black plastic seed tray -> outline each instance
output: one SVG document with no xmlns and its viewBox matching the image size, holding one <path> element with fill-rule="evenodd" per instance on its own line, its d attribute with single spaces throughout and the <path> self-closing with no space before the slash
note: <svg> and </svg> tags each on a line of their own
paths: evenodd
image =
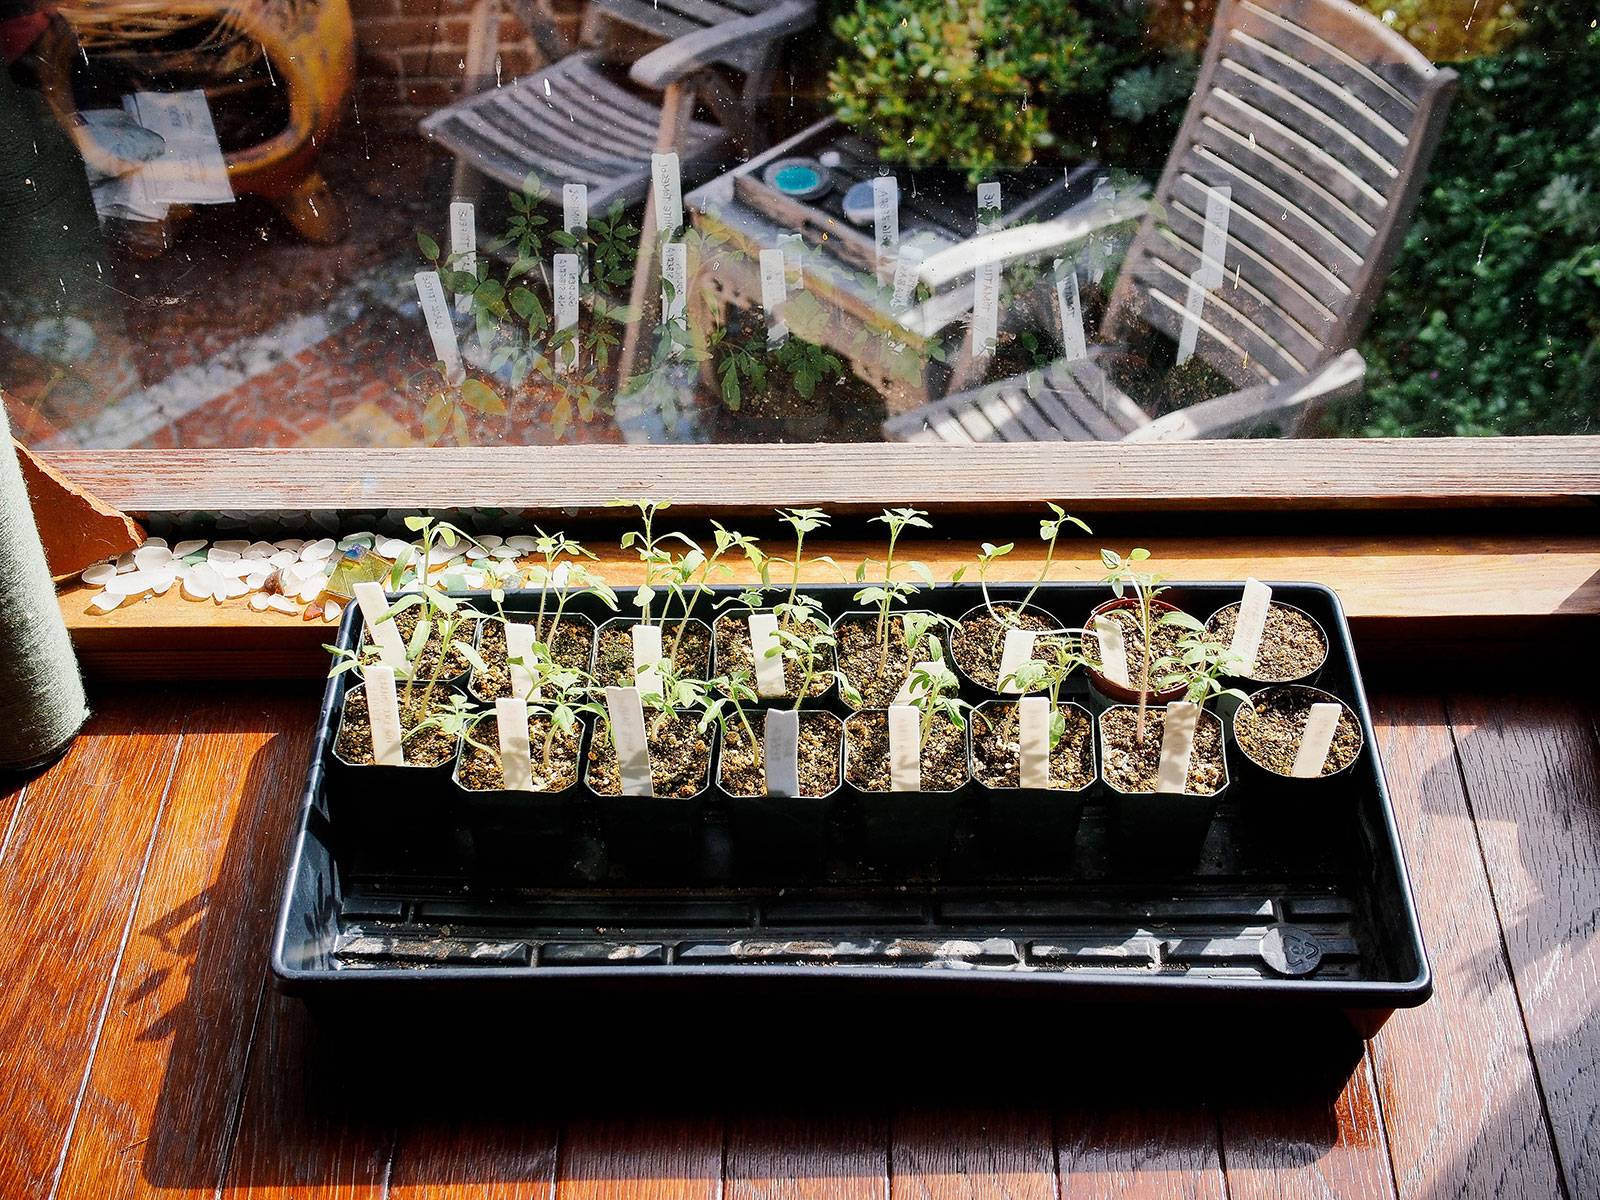
<svg viewBox="0 0 1600 1200">
<path fill-rule="evenodd" d="M 1335 594 L 1318 584 L 1273 583 L 1274 599 L 1301 608 L 1326 630 L 1330 655 L 1315 682 L 1357 714 L 1365 744 L 1353 768 L 1311 787 L 1245 769 L 1229 728 L 1230 785 L 1202 814 L 1192 843 L 1152 798 L 1122 798 L 1098 780 L 1080 793 L 992 791 L 972 781 L 951 796 L 863 793 L 847 784 L 825 801 L 802 804 L 761 824 L 714 784 L 693 801 L 639 800 L 609 805 L 579 786 L 547 805 L 530 795 L 526 811 L 495 805 L 487 820 L 442 770 L 350 768 L 332 753 L 349 673 L 328 683 L 272 956 L 279 986 L 314 1001 L 429 1000 L 527 992 L 548 1004 L 615 991 L 688 988 L 731 996 L 756 991 L 938 989 L 943 995 L 1218 1003 L 1295 1011 L 1340 1010 L 1365 1030 L 1431 995 L 1430 974 L 1349 631 Z M 1040 589 L 1033 603 L 1075 628 L 1107 594 L 1103 585 L 1056 584 Z M 1202 620 L 1240 597 L 1240 585 L 1172 584 L 1164 597 Z M 950 584 L 916 596 L 913 604 L 957 618 L 982 600 L 976 587 Z M 809 588 L 831 617 L 857 609 L 848 586 Z M 1107 706 L 1079 672 L 1067 697 L 1097 712 Z M 356 645 L 361 617 L 352 605 L 338 634 L 341 646 Z M 848 714 L 835 689 L 811 706 Z M 994 601 L 1018 601 L 1025 587 L 991 587 Z M 512 593 L 507 612 L 528 612 L 537 597 Z M 963 696 L 975 703 L 995 696 L 963 678 Z M 583 615 L 611 615 L 582 603 Z"/>
</svg>

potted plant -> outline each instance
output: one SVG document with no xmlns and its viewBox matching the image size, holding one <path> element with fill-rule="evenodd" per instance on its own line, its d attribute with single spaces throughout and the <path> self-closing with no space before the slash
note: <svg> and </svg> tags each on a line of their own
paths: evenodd
<svg viewBox="0 0 1600 1200">
<path fill-rule="evenodd" d="M 585 615 L 567 611 L 572 598 L 589 595 L 615 612 L 617 605 L 615 593 L 599 575 L 584 565 L 581 559 L 594 559 L 594 554 L 561 533 L 549 534 L 537 530 L 535 552 L 540 558 L 525 574 L 509 563 L 499 562 L 488 568 L 491 598 L 497 609 L 493 618 L 482 619 L 477 649 L 486 669 L 474 672 L 468 684 L 473 695 L 488 702 L 512 694 L 506 625 L 515 620 L 533 625 L 535 651 L 549 667 L 589 672 L 594 664 L 595 623 Z M 504 607 L 507 575 L 538 590 L 538 604 L 532 613 L 508 613 Z"/>
<path fill-rule="evenodd" d="M 1360 724 L 1351 708 L 1331 693 L 1305 685 L 1273 685 L 1250 694 L 1238 707 L 1232 725 L 1235 742 L 1251 769 L 1277 786 L 1257 790 L 1263 802 L 1293 818 L 1305 809 L 1297 798 L 1313 793 L 1326 793 L 1333 782 L 1345 779 L 1362 752 L 1364 740 Z M 1325 741 L 1327 750 L 1319 756 L 1317 751 Z M 1318 705 L 1327 706 L 1322 713 L 1315 713 Z"/>
<path fill-rule="evenodd" d="M 958 697 L 959 680 L 941 658 L 916 664 L 907 680 L 904 706 L 856 711 L 845 720 L 845 780 L 862 795 L 864 844 L 875 857 L 928 861 L 938 857 L 949 843 L 960 794 L 968 781 L 967 704 Z M 893 762 L 895 709 L 914 709 L 916 720 L 907 732 L 916 739 L 916 787 L 896 789 Z"/>
<path fill-rule="evenodd" d="M 1062 529 L 1070 523 L 1088 533 L 1092 532 L 1084 522 L 1070 515 L 1053 503 L 1047 504 L 1054 517 L 1040 521 L 1040 537 L 1047 543 L 1047 552 L 1036 578 L 1020 603 L 994 603 L 989 594 L 987 574 L 994 562 L 1015 550 L 1014 542 L 999 546 L 983 542 L 975 565 L 983 601 L 958 619 L 948 634 L 951 657 L 958 671 L 980 687 L 1000 691 L 999 674 L 1006 635 L 1014 629 L 1042 633 L 1056 630 L 1060 623 L 1042 609 L 1033 606 L 1032 601 L 1049 573 Z M 1043 661 L 1051 660 L 1050 640 L 1034 642 L 1033 656 Z M 952 582 L 960 582 L 967 571 L 963 566 L 952 575 Z"/>
<path fill-rule="evenodd" d="M 430 568 L 449 560 L 449 552 L 464 542 L 476 545 L 472 538 L 453 525 L 427 517 L 407 516 L 405 526 L 419 536 L 419 545 L 408 545 L 396 557 L 389 572 L 388 591 L 404 593 L 380 620 L 392 621 L 408 647 L 408 658 L 413 676 L 457 683 L 475 664 L 476 623 L 481 614 L 453 599 L 431 579 Z M 363 626 L 362 650 L 376 652 L 373 629 Z"/>
<path fill-rule="evenodd" d="M 1083 638 L 1086 672 L 1098 697 L 1116 703 L 1138 705 L 1141 711 L 1149 704 L 1165 704 L 1184 696 L 1187 682 L 1181 671 L 1169 671 L 1164 681 L 1158 663 L 1177 664 L 1185 627 L 1176 617 L 1188 616 L 1175 606 L 1161 599 L 1163 577 L 1139 568 L 1151 557 L 1148 550 L 1136 547 L 1125 558 L 1106 548 L 1099 553 L 1114 597 L 1091 610 Z M 1101 660 L 1101 648 L 1095 631 L 1098 617 L 1114 622 L 1122 637 L 1128 674 L 1125 680 L 1112 678 Z"/>
<path fill-rule="evenodd" d="M 782 689 L 764 694 L 760 686 L 761 669 L 755 651 L 755 631 L 751 619 L 763 610 L 773 562 L 780 562 L 749 546 L 746 552 L 757 565 L 762 583 L 743 592 L 740 606 L 727 609 L 717 617 L 713 625 L 715 660 L 718 672 L 726 676 L 748 671 L 755 681 L 759 700 L 817 699 L 832 687 L 834 670 L 834 644 L 827 621 L 815 599 L 798 592 L 805 534 L 828 526 L 828 516 L 820 509 L 780 509 L 777 516 L 795 531 L 795 550 L 789 562 L 790 578 L 787 596 L 772 606 L 770 616 L 774 623 L 767 655 L 782 674 Z M 826 661 L 815 663 L 783 652 L 776 639 L 780 631 L 826 650 Z M 828 555 L 815 560 L 837 566 Z M 802 681 L 803 664 L 818 668 L 806 672 Z"/>
<path fill-rule="evenodd" d="M 750 852 L 757 860 L 818 863 L 825 847 L 833 798 L 841 783 L 843 728 L 839 717 L 824 710 L 803 708 L 811 680 L 830 671 L 834 645 L 827 626 L 805 625 L 778 629 L 778 654 L 797 679 L 788 709 L 766 709 L 759 730 L 744 704 L 758 700 L 747 671 L 717 677 L 710 686 L 718 698 L 716 711 L 722 732 L 718 780 L 727 802 L 739 854 Z M 768 770 L 768 738 L 793 736 L 793 791 L 775 791 Z M 737 719 L 728 720 L 728 708 Z"/>
<path fill-rule="evenodd" d="M 1313 683 L 1328 658 L 1329 641 L 1319 622 L 1299 608 L 1272 599 L 1269 604 L 1258 650 L 1252 662 L 1242 663 L 1240 679 L 1261 683 Z M 1226 646 L 1232 644 L 1243 602 L 1235 602 L 1217 609 L 1206 622 L 1207 635 Z"/>
<path fill-rule="evenodd" d="M 1049 643 L 1049 661 L 1029 660 L 1018 667 L 1016 678 L 996 681 L 1028 697 L 1021 700 L 990 699 L 975 706 L 971 720 L 971 774 L 986 792 L 990 829 L 1012 849 L 1024 851 L 1030 857 L 1059 857 L 1070 852 L 1081 814 L 1084 796 L 1098 778 L 1093 718 L 1085 707 L 1060 699 L 1065 682 L 1083 663 L 1083 656 L 1062 639 Z M 1026 695 L 1044 690 L 1044 698 Z"/>
<path fill-rule="evenodd" d="M 864 586 L 852 596 L 856 603 L 876 606 L 875 610 L 846 612 L 833 622 L 841 690 L 847 704 L 854 709 L 886 707 L 906 682 L 924 649 L 925 635 L 930 625 L 940 619 L 929 613 L 920 614 L 929 620 L 915 637 L 906 636 L 918 630 L 905 624 L 907 615 L 892 612 L 894 604 L 906 602 L 924 586 L 933 587 L 932 575 L 926 565 L 916 561 L 896 562 L 897 541 L 907 528 L 932 528 L 925 512 L 910 507 L 886 510 L 870 521 L 886 525 L 889 534 L 881 581 Z M 871 559 L 864 559 L 856 569 L 856 582 L 866 585 Z M 917 576 L 922 584 L 894 577 L 899 566 Z"/>
<path fill-rule="evenodd" d="M 1243 695 L 1225 687 L 1221 679 L 1238 668 L 1237 655 L 1205 637 L 1203 626 L 1187 614 L 1173 611 L 1162 618 L 1169 627 L 1184 631 L 1174 654 L 1155 658 L 1149 683 L 1159 694 L 1177 688 L 1178 698 L 1163 705 L 1112 705 L 1099 714 L 1101 776 L 1111 795 L 1117 824 L 1125 841 L 1153 861 L 1190 862 L 1197 855 L 1216 808 L 1217 799 L 1229 784 L 1223 720 L 1206 705 L 1221 694 Z"/>
</svg>

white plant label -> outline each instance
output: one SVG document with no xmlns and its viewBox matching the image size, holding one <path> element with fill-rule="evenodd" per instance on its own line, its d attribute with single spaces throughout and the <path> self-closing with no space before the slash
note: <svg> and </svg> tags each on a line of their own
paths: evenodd
<svg viewBox="0 0 1600 1200">
<path fill-rule="evenodd" d="M 392 766 L 405 765 L 399 709 L 394 670 L 387 665 L 373 664 L 363 669 L 364 692 L 369 722 L 374 760 L 377 765 Z"/>
<path fill-rule="evenodd" d="M 1253 578 L 1247 578 L 1230 647 L 1233 653 L 1239 655 L 1250 671 L 1254 669 L 1269 612 L 1272 592 L 1270 587 Z"/>
<path fill-rule="evenodd" d="M 686 318 L 687 293 L 687 252 L 684 243 L 669 242 L 662 247 L 662 278 L 663 282 L 662 299 L 663 325 L 667 327 L 683 326 Z M 675 339 L 671 347 L 671 354 L 675 359 L 681 352 L 681 347 Z"/>
<path fill-rule="evenodd" d="M 891 791 L 921 791 L 920 749 L 920 712 L 915 706 L 897 703 L 887 710 Z"/>
<path fill-rule="evenodd" d="M 874 231 L 877 270 L 881 281 L 884 271 L 884 265 L 894 259 L 899 243 L 899 224 L 898 215 L 899 192 L 897 178 L 890 176 L 876 176 L 871 181 L 873 197 Z"/>
<path fill-rule="evenodd" d="M 513 697 L 501 697 L 494 702 L 504 788 L 508 790 L 527 791 L 533 786 L 527 703 L 524 699 Z"/>
<path fill-rule="evenodd" d="M 1081 300 L 1075 264 L 1057 259 L 1055 266 L 1055 289 L 1059 318 L 1061 323 L 1064 354 L 1067 361 L 1078 361 L 1089 356 L 1082 314 Z"/>
<path fill-rule="evenodd" d="M 1018 701 L 1019 729 L 1019 784 L 1026 788 L 1048 788 L 1050 784 L 1050 738 L 1051 705 L 1047 697 L 1026 697 Z"/>
<path fill-rule="evenodd" d="M 1109 236 L 1096 231 L 1088 236 L 1084 263 L 1091 283 L 1099 284 L 1108 265 Z M 1096 178 L 1091 191 L 1090 204 L 1109 209 L 1116 202 L 1116 188 L 1111 185 L 1109 177 L 1103 175 Z"/>
<path fill-rule="evenodd" d="M 1341 704 L 1333 702 L 1318 702 L 1311 706 L 1298 750 L 1289 774 L 1297 778 L 1313 778 L 1321 775 L 1334 738 L 1343 709 Z"/>
<path fill-rule="evenodd" d="M 447 381 L 451 386 L 458 386 L 465 378 L 465 370 L 439 273 L 433 269 L 416 273 L 414 277 L 421 308 L 433 346 L 435 359 L 444 364 Z"/>
<path fill-rule="evenodd" d="M 534 683 L 532 673 L 528 665 L 532 659 L 536 630 L 533 624 L 518 622 L 510 622 L 505 627 L 508 660 L 516 659 L 520 662 L 508 662 L 509 681 L 513 697 L 527 699 L 532 695 Z"/>
<path fill-rule="evenodd" d="M 635 678 L 635 685 L 641 693 L 659 696 L 662 692 L 662 683 L 658 670 L 662 655 L 662 628 L 657 624 L 635 624 L 631 629 Z"/>
<path fill-rule="evenodd" d="M 1004 636 L 997 678 L 1000 692 L 1017 695 L 1022 690 L 1012 678 L 1024 664 L 1032 660 L 1038 631 L 1012 628 L 1007 630 Z"/>
<path fill-rule="evenodd" d="M 409 671 L 405 646 L 394 620 L 382 620 L 390 606 L 382 586 L 375 581 L 354 584 L 353 592 L 365 625 L 379 651 L 380 660 L 395 673 L 404 675 Z"/>
<path fill-rule="evenodd" d="M 449 207 L 450 252 L 454 260 L 453 265 L 456 270 L 475 275 L 477 262 L 476 245 L 475 209 L 473 203 L 466 201 L 452 201 Z M 464 314 L 472 310 L 472 297 L 469 292 L 456 295 L 455 304 L 457 311 Z"/>
<path fill-rule="evenodd" d="M 1208 188 L 1202 246 L 1202 261 L 1196 275 L 1202 287 L 1209 290 L 1221 287 L 1225 279 L 1225 260 L 1231 203 L 1231 186 L 1215 186 Z"/>
<path fill-rule="evenodd" d="M 761 249 L 759 256 L 760 283 L 762 308 L 768 323 L 768 346 L 780 345 L 786 340 L 789 330 L 779 315 L 787 299 L 786 258 L 782 248 Z"/>
<path fill-rule="evenodd" d="M 783 660 L 780 654 L 772 653 L 780 648 L 777 637 L 778 621 L 773 613 L 752 613 L 748 619 L 753 654 L 756 691 L 763 698 L 780 697 L 787 691 Z"/>
<path fill-rule="evenodd" d="M 555 330 L 559 332 L 576 326 L 579 318 L 580 288 L 582 269 L 580 256 L 574 253 L 559 253 L 554 256 L 554 270 L 553 293 Z M 553 367 L 557 374 L 565 374 L 577 368 L 579 351 L 577 340 L 575 336 L 572 341 L 558 350 Z"/>
<path fill-rule="evenodd" d="M 799 711 L 792 709 L 768 709 L 764 718 L 763 741 L 763 756 L 768 796 L 793 797 L 799 794 L 798 764 Z"/>
<path fill-rule="evenodd" d="M 585 184 L 565 183 L 562 190 L 563 231 L 577 237 L 589 225 L 588 202 L 588 190 Z"/>
<path fill-rule="evenodd" d="M 998 309 L 1001 275 L 1000 263 L 986 262 L 978 265 L 974 272 L 974 295 L 972 352 L 974 360 L 986 359 L 994 350 L 998 335 Z"/>
<path fill-rule="evenodd" d="M 606 690 L 608 721 L 617 754 L 623 795 L 636 796 L 653 796 L 653 785 L 641 692 L 637 687 L 631 688 L 608 686 Z"/>
<path fill-rule="evenodd" d="M 997 230 L 1000 222 L 1002 199 L 1000 182 L 983 182 L 977 186 L 977 220 L 976 231 L 980 236 Z"/>
<path fill-rule="evenodd" d="M 805 290 L 806 286 L 804 273 L 803 254 L 804 242 L 802 233 L 786 233 L 778 235 L 777 242 L 784 252 L 790 284 L 797 290 Z"/>
<path fill-rule="evenodd" d="M 909 245 L 900 248 L 897 255 L 893 279 L 892 310 L 897 313 L 902 311 L 910 305 L 915 292 L 918 279 L 918 272 L 925 255 L 921 249 Z"/>
<path fill-rule="evenodd" d="M 670 236 L 683 226 L 683 211 L 679 155 L 675 152 L 651 154 L 653 188 L 657 233 Z"/>
<path fill-rule="evenodd" d="M 1197 274 L 1189 279 L 1183 320 L 1180 331 L 1175 363 L 1181 365 L 1189 360 L 1195 353 L 1206 291 Z"/>
<path fill-rule="evenodd" d="M 1175 701 L 1166 705 L 1156 791 L 1163 793 L 1181 793 L 1185 791 L 1189 765 L 1201 710 L 1200 705 L 1187 701 Z"/>
<path fill-rule="evenodd" d="M 1129 671 L 1125 642 L 1122 627 L 1113 619 L 1104 615 L 1094 618 L 1094 632 L 1100 652 L 1101 672 L 1108 680 L 1125 687 L 1132 687 Z"/>
</svg>

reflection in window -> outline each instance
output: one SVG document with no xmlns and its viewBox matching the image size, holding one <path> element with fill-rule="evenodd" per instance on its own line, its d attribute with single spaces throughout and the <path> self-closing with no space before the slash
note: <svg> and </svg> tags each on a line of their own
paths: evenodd
<svg viewBox="0 0 1600 1200">
<path fill-rule="evenodd" d="M 279 0 L 242 4 L 0 1 L 0 225 L 10 269 L 0 279 L 0 388 L 19 434 L 41 448 L 866 441 L 947 442 L 1592 432 L 1600 353 L 1600 30 L 1586 0 L 1222 0 L 449 0 L 435 18 L 384 0 Z"/>
</svg>

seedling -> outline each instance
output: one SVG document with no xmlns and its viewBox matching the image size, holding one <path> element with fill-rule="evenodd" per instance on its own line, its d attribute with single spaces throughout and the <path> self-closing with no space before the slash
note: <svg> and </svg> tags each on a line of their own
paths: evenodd
<svg viewBox="0 0 1600 1200">
<path fill-rule="evenodd" d="M 654 583 L 664 567 L 670 563 L 671 554 L 662 548 L 654 533 L 654 520 L 657 515 L 671 506 L 671 501 L 631 500 L 616 499 L 608 502 L 608 507 L 634 507 L 640 512 L 643 529 L 624 531 L 620 544 L 623 549 L 633 548 L 645 568 L 645 578 L 635 593 L 634 604 L 639 608 L 641 622 L 651 624 L 651 606 L 656 594 Z"/>
<path fill-rule="evenodd" d="M 1053 639 L 1048 645 L 1053 657 L 1049 661 L 1031 659 L 1021 664 L 1013 674 L 1000 681 L 1001 690 L 1010 685 L 1020 692 L 1029 693 L 1044 689 L 1047 693 L 1050 704 L 1049 747 L 1052 751 L 1058 746 L 1065 732 L 1065 720 L 1059 700 L 1062 687 L 1070 676 L 1087 662 L 1086 656 L 1076 650 L 1064 639 Z"/>
<path fill-rule="evenodd" d="M 966 729 L 965 710 L 971 706 L 958 697 L 959 680 L 941 658 L 917 664 L 911 674 L 911 704 L 919 710 L 919 746 L 925 746 L 935 718 L 943 714 L 958 730 Z"/>
<path fill-rule="evenodd" d="M 1101 559 L 1108 572 L 1104 578 L 1117 598 L 1121 599 L 1131 591 L 1136 602 L 1133 611 L 1142 650 L 1140 676 L 1138 683 L 1139 696 L 1136 741 L 1142 747 L 1144 736 L 1144 721 L 1151 689 L 1152 651 L 1152 601 L 1165 590 L 1161 585 L 1163 577 L 1137 569 L 1151 556 L 1147 549 L 1134 548 L 1125 559 L 1109 549 L 1101 549 Z"/>
<path fill-rule="evenodd" d="M 745 670 L 716 677 L 709 681 L 701 700 L 702 714 L 698 727 L 703 732 L 715 723 L 726 734 L 730 711 L 738 720 L 743 729 L 757 766 L 762 765 L 762 741 L 757 736 L 744 703 L 758 703 L 758 695 L 753 687 L 751 674 Z"/>
<path fill-rule="evenodd" d="M 1161 617 L 1159 623 L 1180 627 L 1188 633 L 1180 643 L 1176 658 L 1162 659 L 1163 663 L 1178 668 L 1162 679 L 1160 686 L 1172 686 L 1187 680 L 1186 700 L 1203 706 L 1215 697 L 1226 695 L 1241 701 L 1249 700 L 1242 690 L 1223 686 L 1221 679 L 1225 676 L 1239 677 L 1247 671 L 1249 665 L 1241 654 L 1234 651 L 1229 645 L 1210 639 L 1203 624 L 1186 612 L 1170 612 Z"/>
<path fill-rule="evenodd" d="M 820 508 L 801 509 L 780 509 L 776 511 L 780 520 L 791 527 L 795 533 L 795 547 L 793 557 L 789 561 L 791 572 L 790 586 L 785 603 L 792 607 L 796 602 L 802 567 L 804 541 L 807 534 L 829 526 L 830 517 Z M 816 561 L 825 562 L 837 569 L 837 563 L 829 556 L 819 556 Z"/>
<path fill-rule="evenodd" d="M 1040 524 L 1040 536 L 1047 544 L 1047 552 L 1039 571 L 1029 590 L 1015 610 L 995 611 L 987 587 L 987 573 L 996 560 L 1009 554 L 1015 549 L 1015 543 L 1007 543 L 1001 546 L 986 542 L 982 544 L 975 563 L 986 611 L 999 622 L 1014 626 L 1020 624 L 1017 613 L 1028 606 L 1048 575 L 1062 530 L 1068 524 L 1075 525 L 1087 534 L 1093 534 L 1088 525 L 1052 502 L 1047 502 L 1047 506 L 1054 515 L 1052 519 L 1041 519 Z M 952 574 L 952 582 L 960 582 L 967 569 L 963 567 Z"/>
<path fill-rule="evenodd" d="M 535 628 L 540 639 L 553 642 L 567 606 L 574 595 L 593 595 L 615 612 L 617 605 L 616 594 L 600 576 L 583 565 L 580 559 L 595 560 L 596 556 L 577 542 L 569 539 L 560 531 L 550 535 L 536 528 L 536 552 L 542 560 L 531 568 L 528 577 L 530 583 L 540 589 Z M 553 592 L 555 609 L 548 627 L 545 622 L 548 605 Z"/>
<path fill-rule="evenodd" d="M 676 600 L 681 611 L 677 630 L 667 656 L 675 659 L 689 621 L 701 595 L 709 590 L 708 583 L 714 572 L 727 574 L 729 569 L 723 560 L 735 549 L 742 550 L 750 560 L 759 567 L 764 557 L 753 539 L 713 521 L 714 541 L 710 555 L 685 534 L 675 532 L 662 538 L 663 543 L 669 537 L 680 541 L 690 549 L 683 555 L 676 557 L 667 555 L 663 577 L 669 595 L 661 611 L 664 624 Z"/>
<path fill-rule="evenodd" d="M 792 707 L 799 709 L 807 697 L 812 682 L 834 651 L 836 642 L 828 628 L 811 620 L 786 626 L 780 621 L 776 634 L 777 646 L 774 652 L 785 660 L 795 663 L 801 676 Z"/>
<path fill-rule="evenodd" d="M 901 564 L 921 579 L 922 584 L 895 580 L 895 552 L 898 541 L 905 529 L 912 527 L 928 529 L 932 527 L 925 511 L 909 507 L 887 510 L 870 520 L 887 525 L 888 543 L 884 562 L 882 583 L 864 587 L 853 595 L 857 603 L 879 606 L 876 635 L 880 650 L 880 672 L 887 669 L 890 644 L 888 634 L 890 610 L 894 603 L 906 601 L 924 586 L 933 587 L 932 573 L 922 562 L 911 561 Z M 857 568 L 856 583 L 866 583 L 870 559 L 864 559 Z"/>
<path fill-rule="evenodd" d="M 593 700 L 594 686 L 592 678 L 582 671 L 556 671 L 545 676 L 541 693 L 547 698 L 528 702 L 527 710 L 531 721 L 535 718 L 543 718 L 548 722 L 540 759 L 542 777 L 547 781 L 553 769 L 553 755 L 558 735 L 572 736 L 576 731 L 579 714 L 586 714 L 603 721 L 607 715 L 605 706 Z M 463 735 L 466 742 L 498 758 L 498 745 L 489 745 L 474 738 L 473 733 L 482 722 L 495 717 L 494 709 L 486 709 L 474 714 Z"/>
<path fill-rule="evenodd" d="M 937 628 L 949 626 L 954 623 L 950 618 L 932 612 L 922 611 L 909 611 L 902 616 L 902 633 L 903 645 L 910 662 L 915 663 L 926 647 L 929 633 Z M 937 643 L 933 642 L 934 649 L 931 657 L 943 658 Z"/>
</svg>

